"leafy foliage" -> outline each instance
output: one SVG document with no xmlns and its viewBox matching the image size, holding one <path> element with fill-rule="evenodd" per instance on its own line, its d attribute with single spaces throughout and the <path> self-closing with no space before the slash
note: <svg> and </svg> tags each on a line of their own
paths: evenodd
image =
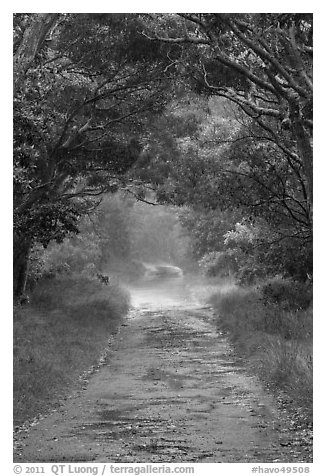
<svg viewBox="0 0 326 476">
<path fill-rule="evenodd" d="M 151 207 L 122 192 L 112 195 L 104 195 L 101 202 L 92 213 L 80 217 L 78 224 L 78 235 L 74 231 L 66 235 L 61 243 L 51 241 L 45 250 L 39 241 L 33 247 L 31 251 L 27 285 L 29 290 L 34 288 L 36 284 L 48 279 L 68 275 L 84 276 L 95 279 L 98 273 L 106 273 L 128 281 L 140 278 L 146 269 L 142 263 L 147 261 L 152 263 L 168 262 L 185 266 L 189 260 L 188 249 L 189 241 L 185 232 L 179 224 L 177 213 L 173 208 L 161 206 Z"/>
<path fill-rule="evenodd" d="M 313 27 L 311 14 L 243 14 L 193 13 L 189 14 L 158 14 L 146 19 L 145 26 L 146 35 L 154 41 L 180 46 L 183 59 L 175 58 L 181 73 L 193 92 L 207 98 L 207 117 L 200 117 L 196 131 L 180 140 L 170 132 L 170 137 L 175 137 L 175 152 L 171 146 L 164 148 L 165 154 L 170 153 L 168 160 L 157 148 L 153 149 L 155 171 L 163 171 L 166 180 L 157 181 L 159 198 L 164 201 L 191 206 L 204 216 L 210 209 L 218 218 L 220 211 L 239 211 L 239 222 L 255 228 L 256 234 L 255 240 L 234 244 L 233 248 L 224 242 L 224 253 L 233 254 L 238 263 L 238 278 L 245 283 L 276 272 L 302 280 L 312 271 L 312 38 Z M 207 244 L 206 253 L 223 252 L 222 238 L 217 233 L 215 245 Z M 222 97 L 226 102 L 227 116 L 221 114 Z M 211 257 L 213 271 L 215 258 L 210 254 L 203 260 L 207 266 Z M 203 234 L 202 244 L 204 249 L 210 230 Z M 198 242 L 196 225 L 193 233 L 194 243 Z M 165 168 L 155 168 L 155 164 L 163 161 Z M 231 220 L 229 230 L 234 229 L 235 222 Z M 184 108 L 184 118 L 188 114 Z"/>
<path fill-rule="evenodd" d="M 295 282 L 290 279 L 286 279 L 276 276 L 274 278 L 270 279 L 260 286 L 260 290 L 263 302 L 267 305 L 276 305 L 285 310 L 293 310 L 306 309 L 311 305 L 312 299 L 312 289 L 310 283 L 305 283 Z"/>
<path fill-rule="evenodd" d="M 235 254 L 232 251 L 228 250 L 223 252 L 219 252 L 213 251 L 204 255 L 199 262 L 199 265 L 204 274 L 208 277 L 218 277 L 223 278 L 228 277 L 232 275 L 238 271 L 238 265 Z"/>
<path fill-rule="evenodd" d="M 42 204 L 37 207 L 26 211 L 23 216 L 19 214 L 15 220 L 14 232 L 19 236 L 29 237 L 31 240 L 40 242 L 45 248 L 51 240 L 62 242 L 67 233 L 78 233 L 78 229 L 77 225 L 78 221 L 79 213 L 73 205 L 62 203 L 50 204 Z"/>
<path fill-rule="evenodd" d="M 46 245 L 53 239 L 61 241 L 65 234 L 78 231 L 78 217 L 94 205 L 87 198 L 118 189 L 126 173 L 138 158 L 141 149 L 140 138 L 143 133 L 145 112 L 147 117 L 158 113 L 165 99 L 162 92 L 168 84 L 161 74 L 165 66 L 160 54 L 163 47 L 151 44 L 140 32 L 138 16 L 133 14 L 19 14 L 14 17 L 15 86 L 14 109 L 14 197 L 15 241 L 23 240 L 27 243 L 24 261 L 33 242 L 38 241 Z M 19 265 L 17 255 L 15 279 L 23 283 L 24 279 L 19 278 L 26 267 L 22 261 Z M 15 293 L 21 293 L 21 285 L 17 285 Z"/>
<path fill-rule="evenodd" d="M 79 217 L 95 206 L 91 198 L 123 188 L 132 192 L 138 199 L 146 201 L 149 182 L 150 195 L 162 203 L 194 208 L 183 221 L 193 224 L 193 252 L 198 259 L 212 252 L 224 253 L 237 262 L 238 278 L 245 280 L 276 272 L 303 280 L 307 272 L 311 273 L 312 234 L 312 16 L 308 14 L 104 14 L 16 14 L 14 20 L 15 85 L 14 114 L 15 122 L 14 167 L 15 249 L 20 249 L 19 240 L 24 241 L 24 252 L 17 257 L 15 279 L 26 270 L 25 262 L 33 242 L 38 241 L 45 245 L 54 239 L 61 242 L 66 233 L 77 232 Z M 236 222 L 256 229 L 255 241 L 246 245 L 224 243 L 224 234 L 235 229 Z"/>
<path fill-rule="evenodd" d="M 167 118 L 164 133 L 159 136 L 155 129 L 149 143 L 148 152 L 153 159 L 145 165 L 147 177 L 152 175 L 159 200 L 181 206 L 187 206 L 180 215 L 180 219 L 191 235 L 193 255 L 201 260 L 201 268 L 211 273 L 218 273 L 218 260 L 229 262 L 240 283 L 250 283 L 276 273 L 305 281 L 307 272 L 312 273 L 312 225 L 305 179 L 302 164 L 289 162 L 282 150 L 250 119 L 246 119 L 238 109 L 231 107 L 228 101 L 215 98 L 206 101 L 206 114 L 192 112 L 196 117 L 196 133 L 177 137 Z M 189 117 L 185 101 L 180 104 L 178 114 Z M 142 163 L 138 162 L 142 177 Z M 176 112 L 172 110 L 170 114 L 174 117 Z"/>
</svg>

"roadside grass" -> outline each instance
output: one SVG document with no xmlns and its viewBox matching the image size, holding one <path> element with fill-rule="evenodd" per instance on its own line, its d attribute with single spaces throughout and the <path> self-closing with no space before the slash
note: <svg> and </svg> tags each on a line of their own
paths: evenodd
<svg viewBox="0 0 326 476">
<path fill-rule="evenodd" d="M 192 274 L 188 272 L 185 277 L 186 282 L 190 289 L 193 296 L 200 302 L 204 304 L 208 302 L 212 296 L 216 294 L 218 289 L 219 295 L 223 295 L 228 292 L 236 288 L 237 288 L 233 278 L 205 277 L 205 278 L 197 273 Z"/>
<path fill-rule="evenodd" d="M 19 425 L 52 408 L 59 397 L 64 397 L 78 380 L 79 375 L 97 362 L 108 341 L 109 336 L 116 333 L 122 317 L 127 313 L 129 306 L 129 296 L 116 285 L 106 286 L 86 278 L 74 276 L 45 281 L 39 284 L 31 296 L 30 305 L 14 307 L 14 425 Z"/>
<path fill-rule="evenodd" d="M 313 388 L 312 353 L 312 308 L 292 311 L 283 309 L 277 305 L 265 304 L 262 300 L 258 289 L 234 287 L 215 292 L 211 297 L 209 301 L 216 311 L 216 318 L 218 325 L 228 333 L 235 347 L 236 351 L 248 360 L 251 370 L 258 375 L 270 387 L 280 389 L 292 400 L 305 410 L 312 417 L 312 392 Z"/>
</svg>

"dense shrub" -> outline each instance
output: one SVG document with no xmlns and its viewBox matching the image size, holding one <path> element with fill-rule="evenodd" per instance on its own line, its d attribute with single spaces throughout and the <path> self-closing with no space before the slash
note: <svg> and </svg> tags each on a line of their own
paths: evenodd
<svg viewBox="0 0 326 476">
<path fill-rule="evenodd" d="M 214 251 L 206 254 L 200 259 L 199 264 L 200 269 L 206 277 L 225 277 L 229 276 L 237 270 L 237 265 L 235 257 L 231 250 L 226 250 L 228 251 L 222 252 Z"/>
<path fill-rule="evenodd" d="M 307 273 L 312 274 L 312 242 L 302 242 L 299 238 L 295 239 L 285 238 L 279 230 L 272 227 L 262 219 L 252 221 L 244 218 L 229 231 L 224 236 L 224 244 L 229 254 L 233 253 L 236 264 L 237 264 L 235 276 L 238 283 L 242 285 L 250 286 L 277 275 L 288 276 L 295 281 L 304 282 L 307 277 Z"/>
<path fill-rule="evenodd" d="M 39 243 L 33 246 L 30 258 L 30 264 L 28 274 L 28 291 L 33 290 L 38 282 L 43 279 L 47 279 L 67 275 L 71 273 L 82 273 L 85 269 L 91 266 L 95 268 L 99 265 L 100 257 L 99 241 L 95 234 L 84 234 L 82 235 L 67 237 L 60 243 L 51 242 L 45 250 Z"/>
<path fill-rule="evenodd" d="M 259 288 L 264 303 L 273 305 L 275 304 L 286 310 L 292 310 L 307 309 L 312 301 L 312 285 L 280 277 L 275 277 L 263 283 Z"/>
</svg>

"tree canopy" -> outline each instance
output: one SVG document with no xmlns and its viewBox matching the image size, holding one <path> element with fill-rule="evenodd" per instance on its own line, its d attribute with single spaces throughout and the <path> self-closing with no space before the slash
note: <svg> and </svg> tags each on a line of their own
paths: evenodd
<svg viewBox="0 0 326 476">
<path fill-rule="evenodd" d="M 77 217 L 90 205 L 86 198 L 97 196 L 105 192 L 117 190 L 125 173 L 136 160 L 141 149 L 140 140 L 145 118 L 159 112 L 166 99 L 162 93 L 170 76 L 161 74 L 166 66 L 160 45 L 155 45 L 145 38 L 138 27 L 138 15 L 125 14 L 17 14 L 14 19 L 14 73 L 15 85 L 14 108 L 14 208 L 15 240 L 18 255 L 16 272 L 17 294 L 23 285 L 19 277 L 24 271 L 25 256 L 34 240 L 41 241 L 45 246 L 52 239 L 61 240 L 67 232 L 77 231 Z"/>
<path fill-rule="evenodd" d="M 192 14 L 153 15 L 148 22 L 147 35 L 155 41 L 182 45 L 184 55 L 180 58 L 179 63 L 199 92 L 224 97 L 237 105 L 261 128 L 265 135 L 281 149 L 291 167 L 303 169 L 307 196 L 311 208 L 312 204 L 312 68 L 313 36 L 312 14 Z"/>
<path fill-rule="evenodd" d="M 62 241 L 67 233 L 77 233 L 80 216 L 95 207 L 100 196 L 123 188 L 147 202 L 146 189 L 150 189 L 150 199 L 187 208 L 180 218 L 194 235 L 194 250 L 198 259 L 207 253 L 237 250 L 252 257 L 259 266 L 303 277 L 311 267 L 313 185 L 312 180 L 312 42 L 313 27 L 311 14 L 232 14 L 222 13 L 138 14 L 18 14 L 14 15 L 14 272 L 15 294 L 19 295 L 24 289 L 29 254 L 34 242 L 46 246 L 51 240 Z"/>
</svg>

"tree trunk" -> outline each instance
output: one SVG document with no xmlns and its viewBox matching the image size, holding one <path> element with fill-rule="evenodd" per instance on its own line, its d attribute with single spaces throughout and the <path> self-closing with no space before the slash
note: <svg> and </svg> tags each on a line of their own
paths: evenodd
<svg viewBox="0 0 326 476">
<path fill-rule="evenodd" d="M 307 184 L 307 191 L 309 210 L 311 222 L 312 224 L 313 206 L 313 153 L 312 142 L 310 134 L 306 131 L 302 123 L 302 120 L 298 112 L 298 108 L 292 108 L 291 114 L 292 126 L 292 131 L 294 140 L 295 140 L 298 153 L 302 162 Z"/>
<path fill-rule="evenodd" d="M 22 240 L 20 237 L 14 236 L 13 264 L 13 287 L 14 299 L 17 300 L 24 294 L 26 290 L 27 276 L 28 272 L 29 258 L 31 247 L 31 240 Z"/>
<path fill-rule="evenodd" d="M 34 15 L 30 25 L 26 29 L 23 36 L 22 41 L 14 57 L 14 93 L 18 87 L 19 88 L 21 81 L 25 79 L 25 75 L 28 69 L 34 61 L 36 55 L 43 45 L 47 35 L 55 25 L 60 16 L 58 13 L 39 13 Z"/>
</svg>

